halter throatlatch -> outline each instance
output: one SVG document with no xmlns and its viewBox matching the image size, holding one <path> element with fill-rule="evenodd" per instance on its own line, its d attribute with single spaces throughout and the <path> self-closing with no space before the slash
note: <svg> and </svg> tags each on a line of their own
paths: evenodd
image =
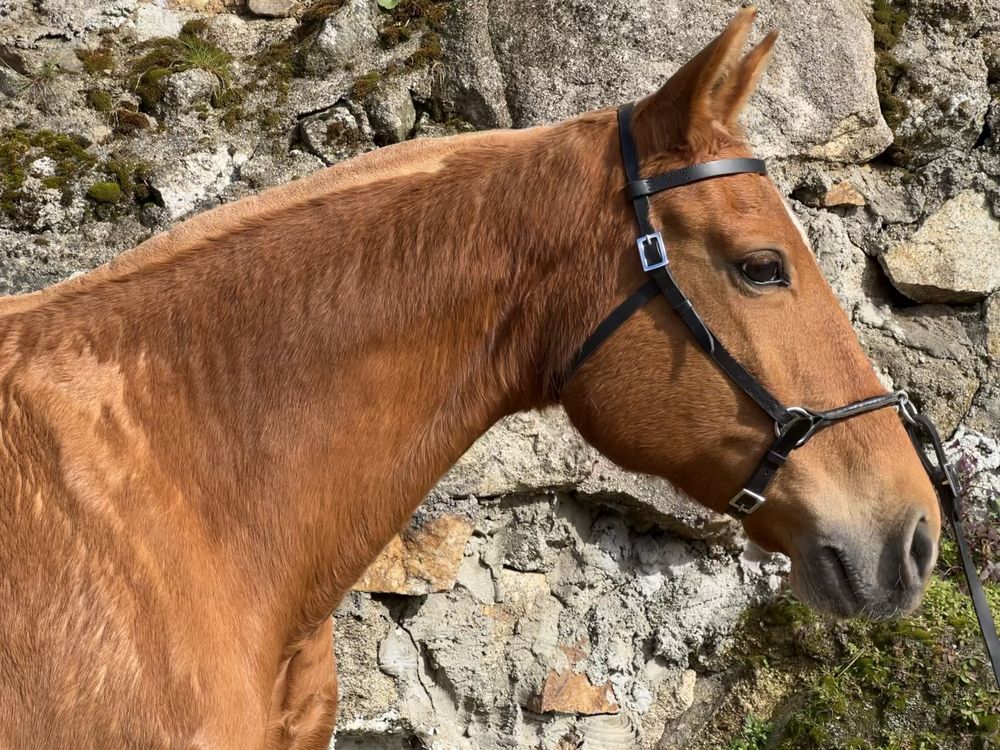
<svg viewBox="0 0 1000 750">
<path fill-rule="evenodd" d="M 743 173 L 766 175 L 765 162 L 751 158 L 724 159 L 698 164 L 644 179 L 639 177 L 639 162 L 630 127 L 632 104 L 618 109 L 620 144 L 627 180 L 625 191 L 634 208 L 639 234 L 636 240 L 640 263 L 650 279 L 614 309 L 597 327 L 579 349 L 566 376 L 564 384 L 607 338 L 649 301 L 661 294 L 692 334 L 694 341 L 741 390 L 775 421 L 775 436 L 748 480 L 730 501 L 725 512 L 741 520 L 766 504 L 766 488 L 794 450 L 807 443 L 818 432 L 838 422 L 888 407 L 896 408 L 939 497 L 942 509 L 954 532 L 967 583 L 997 682 L 1000 686 L 1000 644 L 990 609 L 959 524 L 961 490 L 954 467 L 947 461 L 937 429 L 927 417 L 918 413 L 904 390 L 863 399 L 832 410 L 820 411 L 800 406 L 787 407 L 736 360 L 703 321 L 670 272 L 667 248 L 662 236 L 651 223 L 649 195 L 707 179 Z M 930 460 L 923 448 L 929 441 L 936 459 Z"/>
</svg>

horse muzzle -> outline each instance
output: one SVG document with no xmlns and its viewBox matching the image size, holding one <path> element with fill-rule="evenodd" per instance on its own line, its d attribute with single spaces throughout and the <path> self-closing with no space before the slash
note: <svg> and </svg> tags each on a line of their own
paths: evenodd
<svg viewBox="0 0 1000 750">
<path fill-rule="evenodd" d="M 909 614 L 917 607 L 934 568 L 938 552 L 937 539 L 926 516 L 916 514 L 891 533 L 879 544 L 873 543 L 869 534 L 862 535 L 846 532 L 822 537 L 804 543 L 793 558 L 791 582 L 794 591 L 801 599 L 817 609 L 843 618 L 860 616 L 872 619 L 885 619 Z"/>
</svg>

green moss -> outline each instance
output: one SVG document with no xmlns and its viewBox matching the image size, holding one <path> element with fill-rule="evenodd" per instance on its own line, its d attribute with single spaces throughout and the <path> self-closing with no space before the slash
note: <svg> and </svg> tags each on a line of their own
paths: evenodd
<svg viewBox="0 0 1000 750">
<path fill-rule="evenodd" d="M 409 40 L 412 36 L 412 32 L 409 27 L 402 25 L 390 24 L 380 29 L 378 37 L 379 45 L 384 49 L 390 49 L 400 44 Z"/>
<path fill-rule="evenodd" d="M 162 100 L 165 92 L 163 82 L 166 77 L 176 72 L 194 69 L 200 69 L 214 74 L 218 84 L 218 90 L 225 91 L 231 88 L 232 76 L 230 67 L 233 57 L 212 43 L 191 32 L 183 32 L 178 39 L 169 38 L 155 39 L 140 45 L 138 49 L 142 54 L 131 62 L 125 77 L 125 84 L 136 93 L 140 100 L 140 109 L 145 112 L 152 112 Z"/>
<path fill-rule="evenodd" d="M 100 169 L 106 174 L 110 176 L 120 188 L 122 193 L 137 203 L 144 203 L 151 198 L 150 177 L 151 169 L 147 163 L 125 156 L 117 155 L 108 159 L 100 165 Z"/>
<path fill-rule="evenodd" d="M 951 750 L 1000 747 L 1000 697 L 984 657 L 973 606 L 955 578 L 933 578 L 919 613 L 905 620 L 831 622 L 816 615 L 800 603 L 787 597 L 747 615 L 745 630 L 730 651 L 742 662 L 747 695 L 766 695 L 769 685 L 782 685 L 787 697 L 768 709 L 766 718 L 773 725 L 761 740 L 763 722 L 753 719 L 755 731 L 729 724 L 729 748 L 797 750 L 848 748 L 855 750 L 941 748 Z M 989 584 L 986 590 L 994 607 L 1000 604 L 1000 586 Z M 942 558 L 949 560 L 949 549 L 943 544 Z"/>
<path fill-rule="evenodd" d="M 894 132 L 909 112 L 906 103 L 896 95 L 897 85 L 907 69 L 891 52 L 909 19 L 909 15 L 903 4 L 895 0 L 874 0 L 870 20 L 874 38 L 876 58 L 875 68 L 877 93 L 884 118 Z"/>
<path fill-rule="evenodd" d="M 420 47 L 412 54 L 407 58 L 406 65 L 409 69 L 413 70 L 428 66 L 442 59 L 443 52 L 439 35 L 435 32 L 431 31 L 426 31 L 421 39 Z"/>
<path fill-rule="evenodd" d="M 906 69 L 890 52 L 884 51 L 876 54 L 876 87 L 882 112 L 888 125 L 894 132 L 908 113 L 908 108 L 905 102 L 894 94 L 899 81 L 905 73 Z"/>
<path fill-rule="evenodd" d="M 447 13 L 448 5 L 448 0 L 400 0 L 396 7 L 389 11 L 393 24 L 409 24 L 423 27 L 438 28 L 443 22 Z"/>
<path fill-rule="evenodd" d="M 113 130 L 117 133 L 123 135 L 131 135 L 150 126 L 150 121 L 148 117 L 140 112 L 124 107 L 115 110 L 113 121 Z"/>
<path fill-rule="evenodd" d="M 327 18 L 343 7 L 345 0 L 318 0 L 309 5 L 300 18 L 299 24 L 296 28 L 293 35 L 295 40 L 301 42 L 318 30 Z"/>
<path fill-rule="evenodd" d="M 155 196 L 149 181 L 150 169 L 147 164 L 124 155 L 115 155 L 101 163 L 96 170 L 104 174 L 105 178 L 90 187 L 86 195 L 93 202 L 93 215 L 102 220 L 111 220 L 129 211 L 134 206 L 143 204 L 153 200 Z"/>
<path fill-rule="evenodd" d="M 157 66 L 153 66 L 138 73 L 135 78 L 134 90 L 140 101 L 140 108 L 146 112 L 153 112 L 157 106 L 162 101 L 165 91 L 162 81 L 173 72 L 170 68 Z"/>
<path fill-rule="evenodd" d="M 355 79 L 351 88 L 351 97 L 357 101 L 362 101 L 377 90 L 378 86 L 382 79 L 382 74 L 376 71 L 371 71 Z"/>
<path fill-rule="evenodd" d="M 200 37 L 204 35 L 208 28 L 207 20 L 203 18 L 196 18 L 188 21 L 183 25 L 180 32 L 180 36 Z"/>
<path fill-rule="evenodd" d="M 212 93 L 210 100 L 213 107 L 218 108 L 226 108 L 228 111 L 237 108 L 243 103 L 245 97 L 243 90 L 231 85 L 217 87 Z"/>
<path fill-rule="evenodd" d="M 271 44 L 266 47 L 256 56 L 255 63 L 258 74 L 257 78 L 261 87 L 272 93 L 276 102 L 283 103 L 287 98 L 291 80 L 294 76 L 302 73 L 303 59 L 301 48 L 290 40 L 283 40 Z"/>
<path fill-rule="evenodd" d="M 745 720 L 739 736 L 732 739 L 726 750 L 765 750 L 767 741 L 773 726 L 768 722 L 763 721 L 753 715 L 748 715 Z"/>
<path fill-rule="evenodd" d="M 17 224 L 30 223 L 38 213 L 32 197 L 23 190 L 29 165 L 39 158 L 46 157 L 52 160 L 54 165 L 52 174 L 42 178 L 43 185 L 49 189 L 62 189 L 62 202 L 67 205 L 72 198 L 72 184 L 95 164 L 96 158 L 88 150 L 90 143 L 80 136 L 45 130 L 33 132 L 24 129 L 14 128 L 0 131 L 0 211 Z"/>
<path fill-rule="evenodd" d="M 872 13 L 870 21 L 873 30 L 876 49 L 888 50 L 895 46 L 904 27 L 909 17 L 908 12 L 899 3 L 892 0 L 874 0 L 872 6 Z"/>
<path fill-rule="evenodd" d="M 94 50 L 78 49 L 75 54 L 82 64 L 85 72 L 93 76 L 111 72 L 114 66 L 114 60 L 111 51 L 104 47 Z"/>
<path fill-rule="evenodd" d="M 238 105 L 233 105 L 228 108 L 223 115 L 220 122 L 225 129 L 232 131 L 240 121 L 246 118 L 246 112 Z"/>
<path fill-rule="evenodd" d="M 113 101 L 111 96 L 106 90 L 93 88 L 86 90 L 85 94 L 87 103 L 91 108 L 98 112 L 107 113 L 113 109 Z"/>
<path fill-rule="evenodd" d="M 420 48 L 406 60 L 405 69 L 417 69 L 442 58 L 442 52 L 439 34 L 446 16 L 448 7 L 448 0 L 402 0 L 397 6 L 386 14 L 388 19 L 379 31 L 379 44 L 384 49 L 389 49 L 407 41 L 417 35 L 421 35 Z"/>
<path fill-rule="evenodd" d="M 261 114 L 261 121 L 264 126 L 269 129 L 274 129 L 279 127 L 283 121 L 283 117 L 279 111 L 272 109 L 268 109 Z"/>
<path fill-rule="evenodd" d="M 325 132 L 325 140 L 328 145 L 335 148 L 348 149 L 352 149 L 357 147 L 360 141 L 357 129 L 349 127 L 339 120 L 331 120 Z"/>
<path fill-rule="evenodd" d="M 111 204 L 116 203 L 122 198 L 122 191 L 117 182 L 108 181 L 95 183 L 88 189 L 86 194 L 89 199 L 99 203 L 106 203 Z"/>
</svg>

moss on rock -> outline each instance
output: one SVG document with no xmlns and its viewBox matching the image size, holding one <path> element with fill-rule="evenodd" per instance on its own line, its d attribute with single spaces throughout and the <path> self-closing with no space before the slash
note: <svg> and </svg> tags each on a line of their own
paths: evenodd
<svg viewBox="0 0 1000 750">
<path fill-rule="evenodd" d="M 110 204 L 116 203 L 122 198 L 122 191 L 117 182 L 107 181 L 102 181 L 91 185 L 86 194 L 88 198 L 96 202 Z"/>
<path fill-rule="evenodd" d="M 81 136 L 45 130 L 32 132 L 22 128 L 10 128 L 0 132 L 0 212 L 16 223 L 30 222 L 37 215 L 34 199 L 24 189 L 29 167 L 36 160 L 46 157 L 53 162 L 52 173 L 42 177 L 43 188 L 63 190 L 62 203 L 68 203 L 72 197 L 71 184 L 95 164 L 96 158 L 88 150 L 90 143 Z"/>
<path fill-rule="evenodd" d="M 883 115 L 890 128 L 895 131 L 908 113 L 907 105 L 896 93 L 897 86 L 906 71 L 905 67 L 892 53 L 909 18 L 909 14 L 904 5 L 896 0 L 874 0 L 870 20 L 873 33 L 876 59 L 875 66 L 877 93 Z"/>
<path fill-rule="evenodd" d="M 110 73 L 114 67 L 114 59 L 110 49 L 104 47 L 94 50 L 78 49 L 75 54 L 82 64 L 84 71 L 92 76 L 97 76 L 101 74 Z"/>
<path fill-rule="evenodd" d="M 173 73 L 194 69 L 204 70 L 214 75 L 217 80 L 219 92 L 229 91 L 232 87 L 231 56 L 211 42 L 201 37 L 193 30 L 203 27 L 188 23 L 178 38 L 162 38 L 143 43 L 136 49 L 142 54 L 131 61 L 125 76 L 125 85 L 134 91 L 140 100 L 140 109 L 145 112 L 154 112 L 165 95 L 164 80 Z"/>
<path fill-rule="evenodd" d="M 85 92 L 87 104 L 93 109 L 98 112 L 105 113 L 111 112 L 113 105 L 113 101 L 110 93 L 102 89 L 91 88 Z"/>
<path fill-rule="evenodd" d="M 301 42 L 319 30 L 325 20 L 343 7 L 345 0 L 318 0 L 309 5 L 301 16 L 293 35 L 295 40 Z"/>
<path fill-rule="evenodd" d="M 765 741 L 755 734 L 754 744 L 747 744 L 746 727 L 733 724 L 734 710 L 718 712 L 712 747 L 809 750 L 848 748 L 855 750 L 938 748 L 952 750 L 1000 747 L 1000 697 L 985 658 L 971 602 L 956 578 L 945 575 L 933 578 L 919 612 L 907 619 L 875 622 L 861 620 L 830 622 L 789 597 L 746 614 L 744 631 L 730 651 L 741 664 L 744 689 L 735 689 L 731 695 L 755 696 L 766 693 L 769 685 L 781 684 L 784 695 L 774 705 L 749 707 L 770 726 Z M 990 584 L 987 593 L 995 609 L 1000 603 L 1000 586 Z M 953 552 L 945 545 L 943 559 L 952 559 Z"/>
<path fill-rule="evenodd" d="M 376 71 L 371 71 L 355 79 L 351 88 L 351 97 L 356 101 L 362 101 L 377 90 L 378 86 L 382 79 L 382 74 Z"/>
<path fill-rule="evenodd" d="M 131 135 L 140 130 L 147 129 L 150 125 L 150 120 L 145 114 L 126 107 L 121 107 L 115 110 L 113 128 L 115 132 L 121 135 Z"/>
</svg>

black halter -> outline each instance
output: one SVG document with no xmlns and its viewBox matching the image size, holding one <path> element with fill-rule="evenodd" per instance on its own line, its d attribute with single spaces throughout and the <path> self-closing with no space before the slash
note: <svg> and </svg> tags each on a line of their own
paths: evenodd
<svg viewBox="0 0 1000 750">
<path fill-rule="evenodd" d="M 1000 645 L 989 606 L 960 528 L 960 486 L 954 469 L 946 459 L 939 435 L 931 420 L 917 412 L 904 390 L 872 397 L 824 412 L 800 406 L 786 407 L 736 360 L 702 320 L 670 273 L 667 249 L 661 235 L 651 223 L 649 195 L 706 179 L 744 173 L 767 174 L 763 160 L 748 158 L 725 159 L 697 164 L 645 179 L 639 178 L 639 161 L 630 128 L 632 104 L 618 110 L 619 137 L 627 180 L 625 191 L 634 208 L 639 231 L 636 242 L 642 268 L 651 278 L 616 308 L 601 322 L 579 349 L 565 379 L 565 384 L 595 350 L 638 310 L 660 293 L 688 328 L 696 342 L 721 370 L 775 421 L 775 437 L 746 483 L 730 501 L 725 512 L 741 520 L 766 503 L 765 489 L 792 452 L 810 440 L 817 432 L 841 421 L 888 407 L 896 407 L 939 497 L 945 515 L 953 529 L 967 582 L 997 682 L 1000 686 Z M 925 440 L 930 442 L 937 463 L 928 458 L 923 448 Z"/>
</svg>

